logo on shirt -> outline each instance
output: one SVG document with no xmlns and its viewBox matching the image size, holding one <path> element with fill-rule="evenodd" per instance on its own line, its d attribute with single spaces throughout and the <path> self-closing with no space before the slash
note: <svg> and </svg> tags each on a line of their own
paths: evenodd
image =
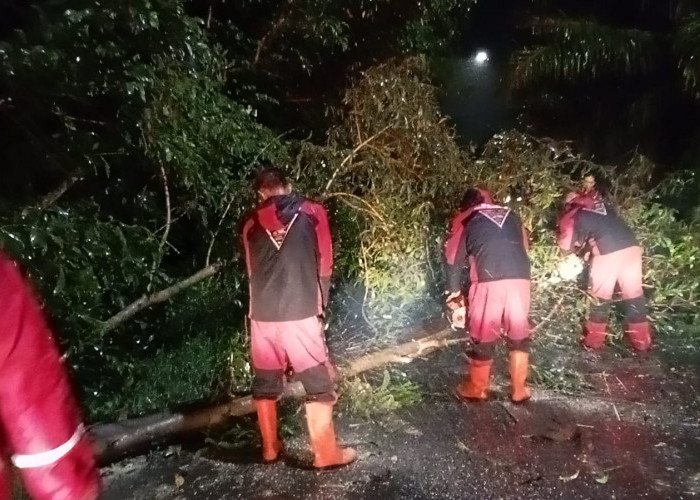
<svg viewBox="0 0 700 500">
<path fill-rule="evenodd" d="M 507 217 L 511 210 L 509 208 L 499 207 L 489 207 L 478 210 L 480 211 L 478 212 L 486 217 L 500 228 L 502 228 Z"/>
<path fill-rule="evenodd" d="M 291 221 L 284 227 L 280 229 L 274 231 L 266 230 L 266 232 L 278 251 L 280 250 L 283 243 L 291 227 L 295 221 L 299 213 L 295 213 Z"/>
<path fill-rule="evenodd" d="M 583 210 L 599 214 L 604 216 L 607 215 L 607 210 L 604 203 L 601 201 L 596 201 L 596 202 L 593 208 L 585 208 L 584 206 Z"/>
</svg>

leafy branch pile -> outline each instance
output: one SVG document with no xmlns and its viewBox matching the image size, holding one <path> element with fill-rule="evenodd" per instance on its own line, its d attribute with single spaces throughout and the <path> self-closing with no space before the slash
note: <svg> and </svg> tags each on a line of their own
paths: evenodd
<svg viewBox="0 0 700 500">
<path fill-rule="evenodd" d="M 416 308 L 421 309 L 439 282 L 438 250 L 434 239 L 443 232 L 444 220 L 462 186 L 468 159 L 457 146 L 447 119 L 440 116 L 435 90 L 429 83 L 429 67 L 422 57 L 391 61 L 371 68 L 345 94 L 345 112 L 339 125 L 330 130 L 328 145 L 323 148 L 305 148 L 300 152 L 295 175 L 331 205 L 338 232 L 339 260 L 349 276 L 354 276 L 363 292 L 361 314 L 377 334 L 385 334 L 387 327 L 402 326 L 415 317 Z"/>
<path fill-rule="evenodd" d="M 420 403 L 422 397 L 418 386 L 414 383 L 399 374 L 394 373 L 394 379 L 389 371 L 385 370 L 380 384 L 374 387 L 362 377 L 356 377 L 346 381 L 342 384 L 341 389 L 343 396 L 342 402 L 350 413 L 369 419 L 398 409 L 415 405 Z"/>
<path fill-rule="evenodd" d="M 587 298 L 584 283 L 550 282 L 560 255 L 555 240 L 556 218 L 567 192 L 576 189 L 583 174 L 593 173 L 636 231 L 645 251 L 645 277 L 653 321 L 660 328 L 680 328 L 681 320 L 697 321 L 696 310 L 699 300 L 694 284 L 699 274 L 695 262 L 699 257 L 696 224 L 678 219 L 673 210 L 660 203 L 690 188 L 692 178 L 682 173 L 661 182 L 655 179 L 652 163 L 640 154 L 622 168 L 594 164 L 577 154 L 570 143 L 538 139 L 514 131 L 496 135 L 477 156 L 458 149 L 450 126 L 438 109 L 427 66 L 420 57 L 389 62 L 367 70 L 346 94 L 342 125 L 331 130 L 328 146 L 304 146 L 298 155 L 295 177 L 310 191 L 326 199 L 333 208 L 343 275 L 352 278 L 364 293 L 361 299 L 363 316 L 378 335 L 385 335 L 424 314 L 437 314 L 442 283 L 441 245 L 450 215 L 456 209 L 463 190 L 470 186 L 482 186 L 492 191 L 498 200 L 514 209 L 530 233 L 533 282 L 533 319 L 542 335 L 575 340 Z"/>
</svg>

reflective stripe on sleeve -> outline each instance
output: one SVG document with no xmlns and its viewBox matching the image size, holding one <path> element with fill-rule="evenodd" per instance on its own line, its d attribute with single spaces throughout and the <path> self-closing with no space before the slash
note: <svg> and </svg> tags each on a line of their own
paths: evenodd
<svg viewBox="0 0 700 500">
<path fill-rule="evenodd" d="M 15 467 L 22 469 L 29 468 L 41 467 L 53 464 L 62 458 L 78 443 L 84 432 L 84 427 L 81 423 L 74 433 L 66 442 L 55 448 L 47 451 L 31 454 L 17 454 L 12 456 L 11 460 Z"/>
</svg>

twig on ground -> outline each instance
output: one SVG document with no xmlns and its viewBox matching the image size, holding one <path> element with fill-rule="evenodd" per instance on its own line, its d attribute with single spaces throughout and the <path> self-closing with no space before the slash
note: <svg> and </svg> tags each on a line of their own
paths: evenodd
<svg viewBox="0 0 700 500">
<path fill-rule="evenodd" d="M 519 420 L 514 413 L 510 410 L 506 404 L 499 402 L 500 407 L 502 407 L 507 414 L 511 417 L 516 424 L 519 423 Z"/>
<path fill-rule="evenodd" d="M 619 413 L 615 404 L 613 402 L 613 405 L 612 405 L 616 415 L 618 421 L 621 421 L 621 418 Z"/>
<path fill-rule="evenodd" d="M 606 392 L 610 395 L 611 393 L 609 385 L 607 381 L 607 374 L 604 370 L 601 374 L 602 377 L 604 381 L 606 388 Z"/>
<path fill-rule="evenodd" d="M 625 392 L 627 392 L 627 388 L 626 387 L 620 379 L 620 378 L 616 376 L 616 378 L 618 382 L 622 387 Z"/>
</svg>

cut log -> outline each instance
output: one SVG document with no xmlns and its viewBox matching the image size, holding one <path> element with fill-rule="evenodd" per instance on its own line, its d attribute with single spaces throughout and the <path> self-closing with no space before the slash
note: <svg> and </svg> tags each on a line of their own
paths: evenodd
<svg viewBox="0 0 700 500">
<path fill-rule="evenodd" d="M 172 438 L 176 435 L 205 430 L 225 423 L 233 418 L 255 412 L 252 396 L 245 396 L 225 403 L 189 411 L 165 412 L 138 418 L 112 423 L 95 425 L 90 429 L 101 464 L 105 464 L 135 452 L 141 451 Z M 455 332 L 447 328 L 423 337 L 362 356 L 338 368 L 339 379 L 349 378 L 370 370 L 394 363 L 405 363 L 437 349 L 464 341 L 455 337 Z M 294 382 L 286 385 L 282 398 L 303 397 L 305 392 L 301 382 Z"/>
</svg>

